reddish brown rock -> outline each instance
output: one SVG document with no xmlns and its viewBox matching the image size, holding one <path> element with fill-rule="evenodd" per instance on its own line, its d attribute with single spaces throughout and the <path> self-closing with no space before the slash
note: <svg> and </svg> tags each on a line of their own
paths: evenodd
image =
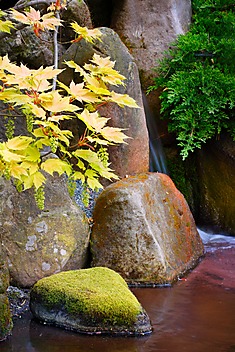
<svg viewBox="0 0 235 352">
<path fill-rule="evenodd" d="M 203 255 L 203 245 L 187 203 L 172 181 L 167 175 L 158 173 L 146 173 L 119 181 L 107 187 L 101 194 L 97 200 L 94 212 L 94 224 L 91 239 L 91 248 L 93 257 L 92 266 L 106 266 L 120 273 L 129 283 L 154 284 L 160 284 L 172 282 L 184 272 L 195 266 L 199 257 Z"/>
</svg>

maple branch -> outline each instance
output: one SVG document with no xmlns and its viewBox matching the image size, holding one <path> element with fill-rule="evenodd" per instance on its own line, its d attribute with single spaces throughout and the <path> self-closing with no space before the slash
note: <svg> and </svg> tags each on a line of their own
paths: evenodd
<svg viewBox="0 0 235 352">
<path fill-rule="evenodd" d="M 54 31 L 54 68 L 57 69 L 58 69 L 58 27 L 57 25 Z M 56 75 L 53 79 L 53 90 L 57 90 L 56 89 L 57 76 Z M 59 11 L 57 10 L 55 13 L 56 18 L 59 19 L 60 19 Z"/>
<path fill-rule="evenodd" d="M 30 6 L 41 5 L 50 6 L 50 4 L 54 1 L 52 0 L 33 0 L 29 1 L 25 0 L 20 0 L 15 4 L 14 9 L 19 10 L 24 9 L 27 5 L 27 7 Z"/>
</svg>

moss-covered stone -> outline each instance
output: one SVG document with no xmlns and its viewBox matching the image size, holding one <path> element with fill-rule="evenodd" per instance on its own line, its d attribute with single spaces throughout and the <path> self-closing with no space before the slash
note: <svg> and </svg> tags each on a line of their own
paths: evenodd
<svg viewBox="0 0 235 352">
<path fill-rule="evenodd" d="M 0 341 L 4 340 L 11 332 L 12 328 L 12 322 L 10 310 L 9 306 L 9 302 L 7 296 L 4 294 L 0 294 Z"/>
<path fill-rule="evenodd" d="M 55 324 L 55 325 L 85 333 L 98 333 L 137 334 L 143 334 L 151 332 L 151 326 L 147 315 L 139 302 L 129 289 L 123 278 L 117 273 L 110 269 L 102 267 L 63 272 L 40 280 L 35 284 L 31 292 L 30 301 L 30 307 L 32 312 L 35 317 L 45 322 Z"/>
</svg>

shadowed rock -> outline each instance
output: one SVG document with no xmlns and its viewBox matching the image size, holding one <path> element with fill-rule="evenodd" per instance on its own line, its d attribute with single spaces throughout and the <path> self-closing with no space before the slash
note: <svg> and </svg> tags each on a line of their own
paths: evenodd
<svg viewBox="0 0 235 352">
<path fill-rule="evenodd" d="M 235 155 L 235 142 L 227 135 L 222 135 L 219 140 L 213 140 L 208 142 L 198 153 L 198 173 L 199 175 L 198 180 L 200 193 L 199 196 L 200 203 L 199 212 L 199 217 L 198 221 L 201 226 L 212 228 L 217 232 L 223 232 L 235 236 Z"/>
<path fill-rule="evenodd" d="M 196 228 L 195 223 L 187 203 L 170 178 L 166 175 L 158 173 L 146 173 L 119 181 L 107 187 L 98 197 L 94 211 L 94 224 L 91 237 L 91 248 L 93 257 L 92 266 L 106 266 L 120 273 L 129 283 L 138 284 L 159 284 L 170 283 L 183 273 L 195 266 L 199 258 L 203 253 L 203 245 Z"/>
<path fill-rule="evenodd" d="M 120 275 L 109 269 L 102 267 L 63 272 L 40 280 L 35 284 L 31 292 L 30 303 L 30 307 L 34 316 L 42 322 L 83 333 L 97 334 L 143 335 L 151 332 L 152 328 L 148 317 L 138 301 L 128 288 L 126 282 L 122 279 Z"/>
</svg>

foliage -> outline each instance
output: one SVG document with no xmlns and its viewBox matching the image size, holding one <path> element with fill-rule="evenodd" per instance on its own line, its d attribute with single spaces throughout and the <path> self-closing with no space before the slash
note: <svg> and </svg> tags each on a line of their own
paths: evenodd
<svg viewBox="0 0 235 352">
<path fill-rule="evenodd" d="M 181 154 L 184 159 L 193 151 L 214 136 L 219 135 L 222 130 L 227 130 L 235 139 L 235 124 L 234 117 L 235 95 L 234 65 L 235 47 L 234 37 L 235 33 L 235 24 L 234 1 L 228 0 L 195 0 L 192 2 L 193 8 L 193 21 L 189 32 L 184 35 L 180 35 L 177 40 L 168 51 L 156 70 L 157 75 L 154 85 L 150 87 L 149 91 L 162 87 L 161 101 L 162 99 L 161 110 L 163 116 L 169 119 L 169 130 L 177 133 L 178 144 L 181 148 Z"/>
<path fill-rule="evenodd" d="M 0 175 L 5 177 L 14 179 L 18 189 L 24 190 L 35 187 L 35 197 L 38 203 L 42 209 L 44 197 L 43 190 L 47 174 L 53 175 L 56 171 L 59 175 L 66 173 L 70 180 L 81 180 L 84 184 L 93 189 L 103 188 L 98 178 L 117 179 L 118 177 L 109 166 L 107 148 L 109 144 L 125 143 L 126 136 L 121 129 L 107 126 L 108 118 L 100 116 L 98 109 L 101 104 L 116 103 L 122 107 L 126 106 L 136 108 L 138 107 L 134 100 L 126 94 L 118 94 L 109 88 L 123 84 L 125 77 L 114 69 L 115 62 L 111 61 L 109 57 L 105 58 L 95 54 L 90 62 L 81 67 L 72 61 L 66 62 L 67 66 L 74 69 L 83 79 L 82 83 L 76 84 L 72 81 L 68 86 L 59 81 L 55 87 L 51 83 L 63 70 L 50 67 L 31 69 L 22 64 L 18 65 L 10 61 L 7 55 L 0 58 L 0 100 L 7 104 L 9 119 L 7 131 L 8 141 L 0 143 Z M 11 12 L 12 18 L 32 27 L 36 35 L 40 38 L 41 31 L 50 30 L 57 30 L 58 26 L 62 24 L 58 16 L 60 1 L 56 0 L 56 4 L 50 6 L 49 13 L 42 15 L 32 7 L 22 13 L 15 10 Z M 101 32 L 97 29 L 92 30 L 84 29 L 74 22 L 71 26 L 75 31 L 76 35 L 75 42 L 82 39 L 92 43 L 95 39 L 100 40 Z M 79 140 L 72 144 L 72 132 L 63 128 L 63 120 L 79 119 L 84 125 L 84 129 L 80 133 Z M 28 135 L 14 137 L 13 120 L 18 117 L 19 112 L 27 120 Z M 4 27 L 1 21 L 0 25 L 1 31 L 12 26 Z"/>
</svg>

